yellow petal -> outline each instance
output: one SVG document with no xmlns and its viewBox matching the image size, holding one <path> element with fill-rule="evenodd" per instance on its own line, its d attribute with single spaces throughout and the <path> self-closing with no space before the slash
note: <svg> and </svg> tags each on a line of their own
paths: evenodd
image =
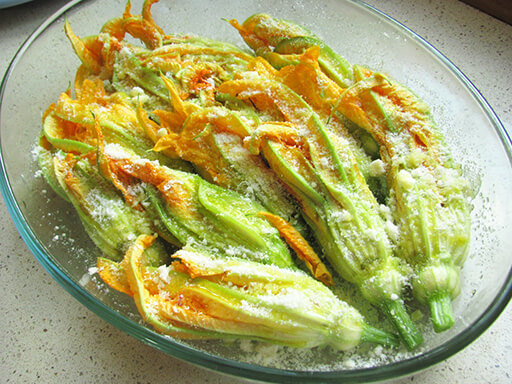
<svg viewBox="0 0 512 384">
<path fill-rule="evenodd" d="M 259 215 L 265 217 L 279 232 L 279 233 L 296 253 L 299 258 L 304 262 L 315 278 L 327 285 L 334 285 L 331 274 L 316 253 L 298 231 L 289 223 L 280 217 L 267 212 L 260 212 Z"/>
<path fill-rule="evenodd" d="M 98 274 L 104 282 L 112 288 L 123 293 L 133 296 L 125 271 L 121 264 L 108 259 L 102 258 L 98 258 L 97 261 Z"/>
</svg>

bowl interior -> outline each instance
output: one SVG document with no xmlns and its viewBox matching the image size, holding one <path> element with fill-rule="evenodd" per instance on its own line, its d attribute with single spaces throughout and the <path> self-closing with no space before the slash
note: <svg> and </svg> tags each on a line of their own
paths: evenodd
<svg viewBox="0 0 512 384">
<path fill-rule="evenodd" d="M 215 343 L 185 343 L 160 336 L 143 326 L 131 298 L 109 289 L 95 276 L 88 273 L 100 252 L 89 239 L 72 207 L 56 196 L 39 174 L 34 148 L 41 129 L 41 114 L 70 84 L 79 63 L 63 33 L 63 17 L 59 16 L 27 44 L 14 61 L 4 81 L 0 115 L 0 139 L 4 171 L 3 192 L 16 224 L 35 255 L 66 288 L 99 315 L 138 338 L 181 358 L 232 373 L 277 379 L 293 374 L 299 378 L 311 378 L 309 373 L 292 373 L 272 368 L 305 371 L 321 371 L 315 377 L 319 379 L 347 377 L 356 371 L 361 381 L 404 374 L 432 364 L 456 352 L 481 333 L 499 313 L 510 296 L 510 282 L 512 238 L 510 234 L 512 177 L 510 144 L 493 112 L 468 81 L 441 56 L 416 36 L 394 22 L 363 5 L 346 1 L 329 0 L 320 2 L 306 0 L 285 2 L 267 1 L 209 2 L 194 0 L 179 6 L 169 1 L 154 6 L 154 17 L 167 33 L 193 33 L 243 45 L 236 32 L 222 18 L 243 20 L 252 13 L 264 12 L 301 23 L 317 34 L 352 63 L 364 64 L 387 73 L 412 89 L 431 106 L 438 125 L 445 134 L 455 156 L 463 166 L 467 176 L 480 191 L 474 201 L 471 251 L 462 274 L 462 294 L 454 301 L 455 327 L 441 334 L 429 334 L 421 356 L 404 355 L 395 358 L 407 360 L 400 363 L 374 359 L 375 367 L 355 366 L 355 371 L 346 365 L 347 355 L 315 351 L 285 352 L 269 349 L 249 352 Z M 66 16 L 77 35 L 84 36 L 97 33 L 104 21 L 122 14 L 124 1 L 98 0 L 71 7 Z M 140 1 L 132 1 L 133 14 L 141 9 Z M 240 364 L 236 361 L 246 361 L 252 365 Z"/>
</svg>

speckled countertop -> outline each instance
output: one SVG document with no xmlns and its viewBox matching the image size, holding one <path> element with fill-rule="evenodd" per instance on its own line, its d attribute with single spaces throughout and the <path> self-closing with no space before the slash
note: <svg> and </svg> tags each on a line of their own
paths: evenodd
<svg viewBox="0 0 512 384">
<path fill-rule="evenodd" d="M 32 255 L 19 236 L 2 200 L 0 206 L 0 293 L 0 382 L 5 383 L 210 383 L 241 383 L 241 380 L 208 371 L 180 361 L 141 343 L 113 327 L 83 307 L 49 276 Z M 508 130 L 512 131 L 512 27 L 455 0 L 445 1 L 418 0 L 414 1 L 392 0 L 373 0 L 368 2 L 406 25 L 429 41 L 459 67 L 475 84 L 492 106 Z M 398 380 L 392 383 L 512 383 L 512 308 L 510 304 L 496 322 L 478 339 L 464 350 L 442 363 L 416 375 Z M 10 9 L 0 10 L 0 75 L 4 73 L 11 59 L 27 36 L 48 16 L 60 7 L 65 1 L 39 0 Z"/>
</svg>

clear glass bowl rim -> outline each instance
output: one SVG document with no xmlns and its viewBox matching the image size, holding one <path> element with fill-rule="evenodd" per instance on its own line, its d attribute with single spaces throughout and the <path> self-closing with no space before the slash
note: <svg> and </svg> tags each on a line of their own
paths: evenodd
<svg viewBox="0 0 512 384">
<path fill-rule="evenodd" d="M 172 356 L 202 367 L 244 378 L 272 382 L 291 382 L 304 383 L 313 382 L 332 383 L 347 382 L 360 383 L 391 379 L 417 372 L 440 362 L 460 351 L 482 334 L 497 318 L 505 308 L 512 296 L 512 268 L 508 273 L 507 278 L 500 292 L 477 320 L 456 336 L 437 347 L 419 356 L 384 366 L 361 369 L 323 372 L 315 371 L 306 371 L 284 370 L 259 366 L 227 359 L 202 352 L 187 346 L 176 343 L 171 339 L 161 335 L 125 317 L 99 301 L 68 277 L 65 272 L 50 260 L 42 245 L 32 231 L 19 206 L 10 185 L 6 171 L 2 149 L 0 144 L 0 189 L 8 210 L 20 235 L 32 253 L 49 274 L 69 293 L 82 304 L 97 315 L 127 334 Z M 359 0 L 347 0 L 360 6 L 377 16 L 397 26 L 410 37 L 432 53 L 451 70 L 478 102 L 494 126 L 507 153 L 512 167 L 512 140 L 492 108 L 474 85 L 456 66 L 430 43 L 401 23 L 379 10 Z M 29 48 L 34 40 L 69 10 L 79 5 L 84 0 L 73 0 L 62 7 L 42 23 L 24 42 L 10 63 L 0 85 L 0 114 L 6 85 L 17 62 Z"/>
</svg>

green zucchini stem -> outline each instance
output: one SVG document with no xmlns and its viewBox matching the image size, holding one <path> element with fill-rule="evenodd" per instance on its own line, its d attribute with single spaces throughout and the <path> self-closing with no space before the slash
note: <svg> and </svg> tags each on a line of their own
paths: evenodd
<svg viewBox="0 0 512 384">
<path fill-rule="evenodd" d="M 423 342 L 423 337 L 409 316 L 402 300 L 387 300 L 381 305 L 382 309 L 393 323 L 401 338 L 410 350 L 414 349 Z"/>
<path fill-rule="evenodd" d="M 440 293 L 431 296 L 428 302 L 430 308 L 431 314 L 431 318 L 435 332 L 441 332 L 453 327 L 454 321 L 451 298 L 448 292 Z"/>
<path fill-rule="evenodd" d="M 400 340 L 397 336 L 393 334 L 373 327 L 367 324 L 364 324 L 362 333 L 361 340 L 365 342 L 369 342 L 383 345 L 396 347 L 400 344 Z"/>
</svg>

